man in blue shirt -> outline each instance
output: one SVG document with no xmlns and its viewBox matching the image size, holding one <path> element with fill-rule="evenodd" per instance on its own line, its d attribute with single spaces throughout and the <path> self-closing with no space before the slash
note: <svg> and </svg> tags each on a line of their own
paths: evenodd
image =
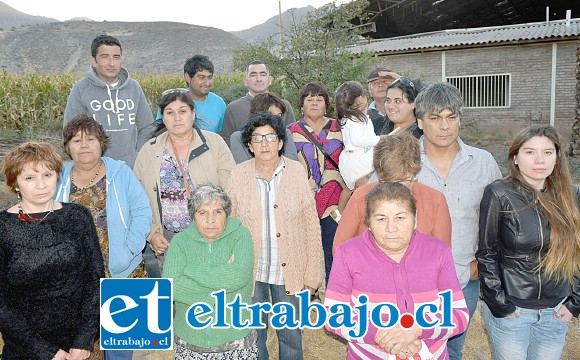
<svg viewBox="0 0 580 360">
<path fill-rule="evenodd" d="M 207 56 L 201 55 L 195 55 L 187 60 L 184 66 L 184 79 L 187 85 L 187 90 L 190 96 L 194 100 L 195 106 L 195 118 L 194 123 L 201 129 L 217 133 L 221 130 L 227 105 L 221 97 L 210 91 L 213 85 L 214 66 Z M 162 116 L 159 110 L 156 119 L 157 123 L 161 123 Z"/>
</svg>

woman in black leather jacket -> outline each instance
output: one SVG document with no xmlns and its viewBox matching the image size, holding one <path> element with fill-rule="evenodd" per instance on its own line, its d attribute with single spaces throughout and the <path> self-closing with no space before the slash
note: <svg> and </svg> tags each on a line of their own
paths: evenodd
<svg viewBox="0 0 580 360">
<path fill-rule="evenodd" d="M 559 359 L 563 349 L 568 325 L 572 317 L 580 314 L 580 230 L 579 195 L 572 183 L 566 156 L 562 151 L 560 137 L 553 126 L 531 126 L 519 133 L 509 149 L 510 175 L 486 186 L 480 208 L 479 249 L 476 254 L 484 301 L 483 312 L 484 321 L 489 335 L 495 359 Z"/>
</svg>

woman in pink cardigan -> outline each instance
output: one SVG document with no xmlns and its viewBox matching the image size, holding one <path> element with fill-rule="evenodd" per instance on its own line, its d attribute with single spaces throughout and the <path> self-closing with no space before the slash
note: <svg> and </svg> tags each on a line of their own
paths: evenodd
<svg viewBox="0 0 580 360">
<path fill-rule="evenodd" d="M 254 158 L 237 165 L 232 171 L 227 187 L 227 191 L 232 201 L 232 217 L 239 218 L 251 233 L 254 246 L 254 270 L 255 280 L 253 302 L 289 303 L 295 306 L 297 319 L 299 312 L 299 299 L 293 295 L 307 288 L 312 293 L 321 284 L 323 277 L 322 249 L 320 227 L 315 204 L 310 188 L 305 170 L 299 162 L 282 157 L 286 132 L 280 117 L 266 112 L 252 114 L 242 130 L 242 140 L 248 147 Z M 301 329 L 277 329 L 280 359 L 299 360 L 303 358 Z M 260 359 L 268 359 L 268 354 L 266 345 L 267 329 L 258 329 L 258 350 Z M 265 312 L 262 317 L 262 322 L 268 324 L 268 318 Z"/>
<path fill-rule="evenodd" d="M 458 280 L 450 248 L 438 239 L 423 234 L 415 229 L 417 208 L 413 195 L 407 187 L 399 183 L 389 182 L 377 185 L 368 195 L 366 207 L 366 221 L 369 228 L 363 234 L 341 244 L 336 250 L 324 304 L 328 309 L 349 307 L 353 308 L 363 302 L 362 295 L 367 297 L 366 318 L 358 317 L 356 321 L 364 322 L 354 332 L 344 326 L 327 324 L 327 329 L 349 340 L 347 359 L 439 359 L 448 359 L 447 339 L 465 331 L 468 324 L 469 314 Z M 381 309 L 379 321 L 367 321 L 376 307 Z M 387 309 L 386 304 L 395 307 L 401 317 L 392 319 L 393 312 Z M 394 321 L 390 328 L 381 328 L 378 323 L 387 324 Z M 363 334 L 360 328 L 368 329 Z"/>
</svg>

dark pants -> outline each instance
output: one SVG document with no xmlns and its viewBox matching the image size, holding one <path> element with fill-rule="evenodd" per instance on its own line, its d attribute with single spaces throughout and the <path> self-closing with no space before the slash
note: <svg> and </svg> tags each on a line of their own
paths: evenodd
<svg viewBox="0 0 580 360">
<path fill-rule="evenodd" d="M 292 304 L 295 309 L 296 319 L 299 319 L 299 298 L 293 295 L 286 294 L 286 290 L 284 285 L 274 285 L 256 281 L 255 284 L 254 295 L 252 299 L 253 303 L 260 303 L 269 302 L 273 304 L 284 302 Z M 279 360 L 303 360 L 302 339 L 302 332 L 300 328 L 290 329 L 282 329 L 276 330 L 279 346 Z M 268 360 L 269 356 L 266 344 L 267 336 L 267 326 L 266 328 L 257 330 L 258 360 Z M 262 313 L 261 319 L 264 324 L 268 324 L 268 313 Z"/>
<path fill-rule="evenodd" d="M 476 310 L 479 297 L 480 281 L 478 280 L 470 280 L 466 286 L 462 290 L 470 315 L 470 322 Z M 462 360 L 462 351 L 467 334 L 468 328 L 463 333 L 448 339 L 447 346 L 450 360 Z"/>
<path fill-rule="evenodd" d="M 133 351 L 131 350 L 105 350 L 104 352 L 104 356 L 105 360 L 131 360 Z"/>
<path fill-rule="evenodd" d="M 330 272 L 332 267 L 333 258 L 332 251 L 334 238 L 335 234 L 338 224 L 331 216 L 327 216 L 326 218 L 320 219 L 321 232 L 322 244 L 325 266 L 325 284 L 327 284 L 329 279 Z"/>
</svg>

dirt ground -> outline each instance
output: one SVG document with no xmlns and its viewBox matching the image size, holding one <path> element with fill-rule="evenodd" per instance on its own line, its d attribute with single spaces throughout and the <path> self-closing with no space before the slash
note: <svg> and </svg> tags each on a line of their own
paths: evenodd
<svg viewBox="0 0 580 360">
<path fill-rule="evenodd" d="M 305 350 L 304 355 L 305 360 L 337 360 L 346 358 L 346 344 L 340 339 L 330 334 L 325 329 L 311 330 L 306 329 L 304 333 Z M 483 360 L 492 359 L 488 338 L 481 316 L 481 300 L 478 308 L 472 319 L 464 349 L 464 360 Z M 573 319 L 568 331 L 562 360 L 580 360 L 580 323 L 579 319 Z M 466 143 L 487 149 L 496 157 L 504 175 L 505 171 L 504 162 L 500 157 L 507 152 L 507 145 L 505 140 L 492 141 L 478 137 L 472 141 L 466 136 L 462 138 Z M 173 358 L 172 351 L 160 351 L 154 352 L 136 351 L 133 359 L 148 360 L 168 360 Z M 16 199 L 14 194 L 9 193 L 0 178 L 0 209 L 5 209 L 15 203 Z M 268 346 L 272 360 L 278 358 L 278 346 L 275 332 L 270 329 L 268 337 Z M 3 139 L 0 135 L 0 160 L 7 150 L 21 141 L 10 139 Z M 97 350 L 90 359 L 103 359 L 101 352 Z M 58 146 L 60 139 L 49 139 Z M 4 344 L 0 338 L 0 350 Z M 580 181 L 575 175 L 575 181 Z M 558 360 L 556 359 L 544 359 L 548 360 Z"/>
</svg>

